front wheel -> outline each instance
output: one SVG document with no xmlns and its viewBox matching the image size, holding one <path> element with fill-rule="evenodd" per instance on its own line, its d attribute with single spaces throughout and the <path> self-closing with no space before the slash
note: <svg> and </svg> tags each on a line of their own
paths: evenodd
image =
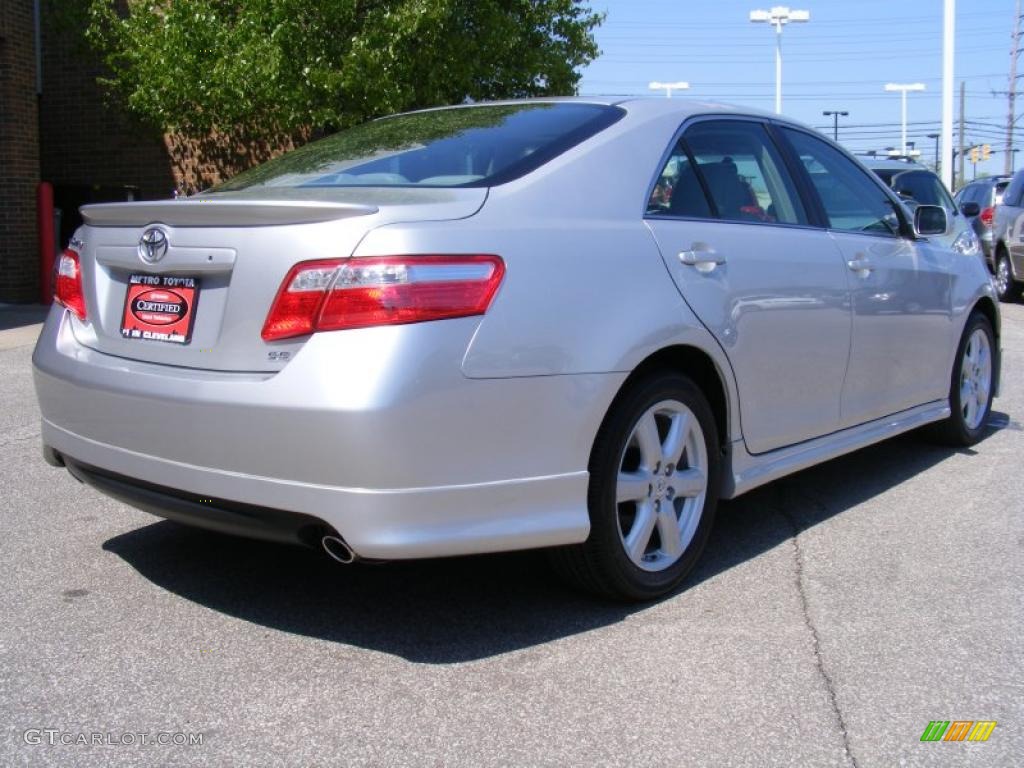
<svg viewBox="0 0 1024 768">
<path fill-rule="evenodd" d="M 639 381 L 616 400 L 600 429 L 591 455 L 588 503 L 592 528 L 587 542 L 553 551 L 554 567 L 576 585 L 610 598 L 633 601 L 654 599 L 676 589 L 698 560 L 710 532 L 718 497 L 720 461 L 718 436 L 713 415 L 705 395 L 690 379 L 679 374 L 663 373 Z"/>
<path fill-rule="evenodd" d="M 948 419 L 935 425 L 935 435 L 944 443 L 957 446 L 969 446 L 978 442 L 984 434 L 992 404 L 994 385 L 996 344 L 991 324 L 986 315 L 976 312 L 970 316 L 962 336 L 955 361 L 951 380 L 950 397 L 951 414 Z"/>
</svg>

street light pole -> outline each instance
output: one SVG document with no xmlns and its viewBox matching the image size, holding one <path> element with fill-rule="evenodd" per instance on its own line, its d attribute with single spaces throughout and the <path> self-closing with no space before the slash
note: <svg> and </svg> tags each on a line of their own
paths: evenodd
<svg viewBox="0 0 1024 768">
<path fill-rule="evenodd" d="M 943 0 L 943 37 L 941 135 L 942 178 L 948 189 L 954 189 L 953 136 L 953 92 L 955 33 L 955 0 Z"/>
<path fill-rule="evenodd" d="M 784 6 L 776 6 L 768 10 L 755 10 L 750 12 L 749 21 L 759 23 L 769 23 L 774 27 L 776 35 L 776 83 L 775 114 L 781 114 L 782 108 L 782 51 L 781 46 L 783 26 L 789 23 L 806 22 L 810 20 L 810 12 L 805 10 L 793 10 Z"/>
<path fill-rule="evenodd" d="M 653 81 L 649 83 L 649 89 L 654 90 L 665 90 L 666 94 L 666 98 L 671 98 L 673 90 L 684 90 L 689 89 L 690 86 L 688 82 L 683 81 L 671 82 L 665 82 Z"/>
<path fill-rule="evenodd" d="M 841 116 L 845 117 L 849 115 L 849 111 L 823 111 L 822 114 L 827 117 L 833 117 L 834 129 L 834 141 L 838 143 L 838 118 Z"/>
<path fill-rule="evenodd" d="M 935 167 L 936 173 L 940 173 L 940 155 L 939 140 L 941 136 L 941 133 L 927 133 L 927 138 L 935 140 Z"/>
<path fill-rule="evenodd" d="M 884 86 L 885 90 L 891 92 L 900 92 L 902 104 L 901 115 L 901 150 L 903 155 L 907 155 L 907 93 L 912 91 L 916 92 L 925 90 L 925 85 L 921 83 L 902 84 L 890 83 Z"/>
</svg>

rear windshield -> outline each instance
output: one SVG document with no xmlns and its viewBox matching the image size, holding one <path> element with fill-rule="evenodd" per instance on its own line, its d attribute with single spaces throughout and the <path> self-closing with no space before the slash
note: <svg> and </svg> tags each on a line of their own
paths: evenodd
<svg viewBox="0 0 1024 768">
<path fill-rule="evenodd" d="M 336 133 L 249 170 L 210 190 L 215 193 L 262 187 L 293 188 L 376 186 L 473 187 L 492 186 L 512 180 L 533 170 L 617 121 L 625 112 L 617 107 L 580 103 L 535 103 L 464 107 L 416 113 L 381 119 Z"/>
</svg>

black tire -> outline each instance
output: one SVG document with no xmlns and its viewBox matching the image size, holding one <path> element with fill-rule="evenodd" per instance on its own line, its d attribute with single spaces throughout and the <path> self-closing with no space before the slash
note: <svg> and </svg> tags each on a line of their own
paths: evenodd
<svg viewBox="0 0 1024 768">
<path fill-rule="evenodd" d="M 997 351 L 993 330 L 990 321 L 983 313 L 975 311 L 969 318 L 959 344 L 951 376 L 949 400 L 952 412 L 949 418 L 932 426 L 931 434 L 934 439 L 943 444 L 959 447 L 975 445 L 985 435 L 992 405 L 995 379 L 997 369 L 995 356 Z M 966 420 L 961 392 L 961 381 L 963 374 L 963 362 L 969 340 L 977 329 L 982 330 L 988 340 L 991 359 L 991 374 L 986 401 L 979 423 L 973 427 Z"/>
<path fill-rule="evenodd" d="M 551 550 L 551 561 L 556 571 L 571 584 L 604 597 L 625 601 L 646 601 L 658 598 L 677 588 L 692 569 L 703 551 L 712 527 L 719 494 L 721 460 L 720 445 L 714 417 L 706 397 L 690 378 L 680 374 L 664 372 L 651 375 L 639 380 L 618 396 L 605 418 L 596 438 L 589 463 L 590 479 L 587 498 L 592 531 L 584 544 Z M 652 572 L 641 569 L 627 555 L 620 527 L 616 488 L 620 464 L 630 437 L 639 420 L 649 409 L 666 400 L 674 400 L 686 406 L 696 418 L 703 433 L 707 459 L 706 487 L 704 501 L 696 531 L 678 559 L 663 570 Z"/>
<path fill-rule="evenodd" d="M 997 252 L 995 268 L 995 274 L 997 278 L 995 282 L 997 295 L 1000 301 L 1009 303 L 1016 301 L 1020 298 L 1022 291 L 1022 284 L 1014 279 L 1011 263 L 1008 254 L 1001 249 Z M 1005 270 L 1005 282 L 1001 284 L 999 278 L 1001 270 Z"/>
</svg>

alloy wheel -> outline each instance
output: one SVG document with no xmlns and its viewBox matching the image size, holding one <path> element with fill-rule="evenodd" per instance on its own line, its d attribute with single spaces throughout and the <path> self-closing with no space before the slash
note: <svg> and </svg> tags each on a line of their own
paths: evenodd
<svg viewBox="0 0 1024 768">
<path fill-rule="evenodd" d="M 998 260 L 995 278 L 995 283 L 997 291 L 1000 296 L 1006 295 L 1009 290 L 1012 278 L 1010 271 L 1009 260 L 1003 257 Z"/>
<path fill-rule="evenodd" d="M 645 571 L 662 571 L 678 561 L 692 540 L 699 525 L 707 491 L 708 459 L 704 433 L 696 416 L 686 405 L 675 400 L 665 400 L 650 407 L 635 424 L 621 456 L 616 486 L 616 498 L 620 537 L 625 551 L 631 562 Z"/>
<path fill-rule="evenodd" d="M 960 406 L 965 425 L 972 430 L 977 429 L 985 415 L 992 383 L 992 357 L 989 337 L 983 329 L 977 327 L 970 335 L 963 356 L 960 380 Z"/>
</svg>

